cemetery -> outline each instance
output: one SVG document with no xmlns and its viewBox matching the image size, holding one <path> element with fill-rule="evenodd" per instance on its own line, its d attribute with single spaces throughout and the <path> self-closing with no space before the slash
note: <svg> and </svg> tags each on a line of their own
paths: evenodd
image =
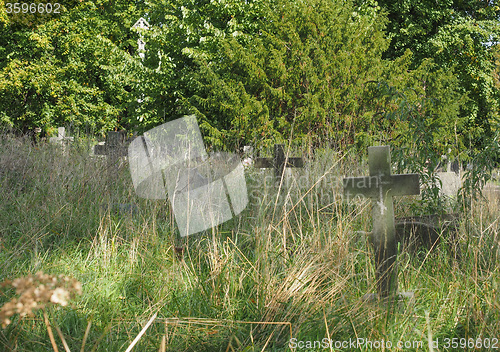
<svg viewBox="0 0 500 352">
<path fill-rule="evenodd" d="M 56 13 L 54 7 L 4 3 L 0 17 L 0 351 L 161 352 L 482 351 L 500 349 L 500 53 L 499 4 L 494 1 L 411 2 L 314 0 L 133 2 L 118 0 L 64 2 Z"/>
<path fill-rule="evenodd" d="M 54 310 L 53 303 L 40 301 L 22 320 L 34 324 L 39 320 L 38 307 L 51 319 L 50 325 L 55 343 L 73 341 L 72 333 L 61 329 L 70 313 L 82 321 L 80 343 L 86 330 L 95 331 L 85 342 L 100 346 L 99 337 L 108 335 L 117 350 L 131 346 L 135 337 L 137 346 L 166 346 L 188 340 L 211 341 L 213 335 L 224 334 L 224 347 L 230 345 L 235 350 L 247 343 L 244 338 L 264 336 L 278 349 L 286 350 L 288 341 L 301 341 L 302 328 L 319 319 L 315 328 L 331 335 L 332 343 L 351 337 L 352 330 L 334 321 L 348 317 L 355 328 L 370 334 L 366 339 L 383 339 L 383 329 L 396 329 L 404 320 L 413 327 L 404 333 L 404 338 L 419 341 L 428 346 L 428 329 L 440 330 L 425 318 L 434 307 L 427 302 L 431 298 L 442 312 L 433 317 L 449 331 L 468 331 L 467 324 L 481 324 L 473 328 L 492 331 L 497 323 L 494 307 L 476 306 L 480 302 L 494 302 L 497 287 L 493 274 L 497 269 L 498 244 L 497 223 L 498 199 L 479 199 L 471 209 L 472 221 L 466 222 L 458 213 L 419 215 L 411 208 L 422 197 L 420 175 L 394 173 L 390 146 L 371 146 L 359 160 L 332 160 L 332 154 L 326 153 L 312 162 L 278 144 L 260 154 L 283 157 L 260 158 L 244 171 L 249 195 L 247 208 L 227 221 L 183 237 L 173 202 L 136 196 L 129 164 L 135 161 L 124 150 L 131 150 L 135 142 L 116 147 L 115 155 L 126 155 L 109 173 L 109 154 L 115 144 L 109 142 L 86 153 L 80 151 L 76 138 L 64 150 L 41 144 L 34 150 L 29 141 L 14 142 L 5 135 L 2 140 L 2 180 L 4 187 L 2 203 L 33 210 L 2 214 L 2 223 L 12 222 L 11 228 L 31 236 L 15 239 L 2 235 L 4 271 L 15 273 L 16 257 L 26 250 L 32 272 L 50 272 L 49 267 L 63 268 L 69 278 L 53 279 L 47 274 L 32 276 L 33 284 L 17 291 L 21 295 L 18 302 L 25 304 L 37 283 L 53 280 L 52 290 L 64 288 L 69 304 Z M 115 313 L 127 302 L 147 310 L 142 317 L 122 332 L 100 325 L 111 320 L 133 321 L 133 312 Z M 17 321 L 15 311 L 2 309 L 2 318 L 7 330 Z M 205 172 L 197 166 L 196 176 L 185 179 L 200 188 L 215 178 L 194 181 Z M 288 183 L 277 186 L 275 172 L 289 169 Z M 45 335 L 47 327 L 42 322 L 40 330 L 26 330 L 24 334 Z M 20 162 L 22 152 L 35 167 L 25 170 Z M 83 239 L 87 242 L 83 254 L 72 246 Z M 79 315 L 82 309 L 100 309 L 93 316 Z M 85 306 L 80 297 L 91 294 L 94 298 Z M 454 322 L 444 316 L 459 308 Z M 264 187 L 257 193 L 259 201 L 249 196 L 259 187 Z M 104 299 L 110 304 L 108 310 L 100 305 Z M 206 316 L 219 311 L 223 318 Z M 227 309 L 237 309 L 233 315 L 227 315 Z M 209 156 L 218 163 L 224 161 L 216 156 Z M 63 154 L 71 161 L 61 164 Z M 154 143 L 154 135 L 150 134 L 149 147 Z M 474 282 L 483 282 L 479 292 L 477 287 Z M 133 278 L 123 282 L 122 275 Z"/>
</svg>

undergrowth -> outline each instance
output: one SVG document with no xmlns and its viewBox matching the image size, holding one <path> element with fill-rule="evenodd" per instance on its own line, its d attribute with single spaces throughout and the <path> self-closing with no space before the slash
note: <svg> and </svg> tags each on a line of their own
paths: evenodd
<svg viewBox="0 0 500 352">
<path fill-rule="evenodd" d="M 45 298 L 53 303 L 26 315 L 14 314 L 0 331 L 0 351 L 52 351 L 56 348 L 73 351 L 124 351 L 134 343 L 136 351 L 284 351 L 383 350 L 425 351 L 430 350 L 429 340 L 439 343 L 436 350 L 445 350 L 446 339 L 492 339 L 500 337 L 498 203 L 496 199 L 478 201 L 458 222 L 456 240 L 461 256 L 455 260 L 444 245 L 422 256 L 399 255 L 399 290 L 415 292 L 414 298 L 385 306 L 362 300 L 366 293 L 375 292 L 371 249 L 357 231 L 370 231 L 370 202 L 360 201 L 347 204 L 342 201 L 342 176 L 367 175 L 366 162 L 328 150 L 319 151 L 306 167 L 288 172 L 280 188 L 273 186 L 272 171 L 250 168 L 245 171 L 250 203 L 244 212 L 219 227 L 185 238 L 179 236 L 168 202 L 136 198 L 125 159 L 116 166 L 116 172 L 108 173 L 109 166 L 103 158 L 90 156 L 89 144 L 71 144 L 64 153 L 56 146 L 4 135 L 0 139 L 0 261 L 2 265 L 0 280 L 7 283 L 0 292 L 0 307 L 15 301 L 19 295 L 6 281 L 36 274 L 69 277 L 81 284 L 81 295 L 75 295 L 66 306 Z M 416 197 L 396 198 L 395 207 L 397 216 L 408 216 Z M 122 213 L 112 204 L 136 204 L 138 212 Z"/>
</svg>

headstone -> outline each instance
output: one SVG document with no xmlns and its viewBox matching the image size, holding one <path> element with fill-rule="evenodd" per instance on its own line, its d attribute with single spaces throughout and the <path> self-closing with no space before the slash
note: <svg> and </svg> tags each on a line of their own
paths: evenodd
<svg viewBox="0 0 500 352">
<path fill-rule="evenodd" d="M 94 146 L 94 155 L 98 155 L 105 156 L 107 161 L 106 166 L 107 179 L 107 183 L 108 193 L 112 188 L 112 186 L 115 182 L 117 174 L 118 174 L 120 158 L 127 155 L 127 147 L 125 143 L 125 131 L 114 132 L 116 131 L 110 131 L 107 135 L 104 143 L 100 143 Z"/>
<path fill-rule="evenodd" d="M 449 197 L 456 197 L 460 188 L 462 185 L 462 181 L 460 175 L 454 172 L 446 171 L 448 172 L 437 172 L 437 177 L 441 180 L 441 185 L 439 186 L 440 190 L 440 194 Z"/>
<path fill-rule="evenodd" d="M 255 161 L 255 168 L 273 168 L 274 170 L 276 181 L 278 185 L 281 180 L 283 174 L 286 167 L 302 168 L 304 164 L 302 158 L 296 158 L 298 157 L 291 158 L 287 158 L 284 151 L 284 145 L 278 144 L 274 144 L 274 154 L 273 158 L 257 158 Z"/>
<path fill-rule="evenodd" d="M 106 137 L 106 140 L 104 144 L 98 144 L 94 146 L 94 154 L 106 156 L 107 160 L 107 174 L 108 192 L 111 188 L 111 185 L 115 182 L 119 164 L 119 161 L 121 157 L 127 156 L 128 152 L 128 145 L 125 131 L 109 131 Z M 110 203 L 102 206 L 103 210 L 108 210 L 112 213 L 123 215 L 136 215 L 140 212 L 138 206 L 132 203 L 114 203 L 115 199 L 111 196 Z"/>
<path fill-rule="evenodd" d="M 243 155 L 244 159 L 242 161 L 243 166 L 246 168 L 253 166 L 254 162 L 252 156 L 253 151 L 253 147 L 251 146 L 244 146 L 243 149 Z"/>
<path fill-rule="evenodd" d="M 397 242 L 401 243 L 403 248 L 413 254 L 417 254 L 420 249 L 425 249 L 424 253 L 434 249 L 440 243 L 444 243 L 447 247 L 454 259 L 460 259 L 459 245 L 457 239 L 457 222 L 459 219 L 459 215 L 455 213 L 453 214 L 437 214 L 418 216 L 413 216 L 397 218 L 395 220 Z"/>
<path fill-rule="evenodd" d="M 64 153 L 66 150 L 66 146 L 69 142 L 73 142 L 74 141 L 74 137 L 72 137 L 66 136 L 65 131 L 65 127 L 58 127 L 58 136 L 56 137 L 51 137 L 49 140 L 50 143 L 55 144 L 60 144 L 62 147 Z M 41 133 L 41 128 L 40 131 Z"/>
<path fill-rule="evenodd" d="M 434 170 L 438 179 L 440 180 L 440 185 L 438 182 L 437 187 L 439 188 L 439 192 L 440 196 L 455 198 L 457 196 L 458 192 L 462 185 L 462 174 L 460 168 L 460 164 L 458 160 L 453 161 L 446 155 L 442 155 L 441 161 L 438 165 Z"/>
<path fill-rule="evenodd" d="M 396 241 L 401 244 L 401 248 L 414 255 L 417 254 L 420 249 L 425 249 L 428 251 L 432 250 L 440 242 L 440 235 L 439 228 L 432 224 L 424 222 L 414 221 L 400 221 L 396 220 L 395 226 L 396 232 Z"/>
<path fill-rule="evenodd" d="M 500 186 L 494 183 L 489 181 L 485 185 L 482 190 L 482 195 L 486 197 L 490 202 L 493 201 L 497 202 L 500 198 Z"/>
<path fill-rule="evenodd" d="M 40 140 L 42 132 L 42 129 L 39 127 L 35 127 L 33 131 L 32 137 L 35 144 L 38 144 Z"/>
<path fill-rule="evenodd" d="M 344 196 L 349 200 L 356 196 L 362 196 L 372 198 L 372 207 L 373 229 L 371 239 L 375 252 L 376 275 L 378 296 L 383 299 L 396 296 L 397 290 L 397 247 L 392 196 L 416 195 L 420 193 L 418 174 L 391 175 L 391 169 L 390 150 L 389 146 L 368 147 L 370 177 L 360 177 L 344 178 Z"/>
</svg>

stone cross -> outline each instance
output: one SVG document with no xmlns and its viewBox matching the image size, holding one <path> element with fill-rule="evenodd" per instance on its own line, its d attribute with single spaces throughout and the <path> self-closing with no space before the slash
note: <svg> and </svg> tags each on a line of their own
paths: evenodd
<svg viewBox="0 0 500 352">
<path fill-rule="evenodd" d="M 413 174 L 391 175 L 391 169 L 390 150 L 389 146 L 376 146 L 368 148 L 370 177 L 358 177 L 344 178 L 344 195 L 348 200 L 359 195 L 372 198 L 372 206 L 373 228 L 371 242 L 375 250 L 377 289 L 379 298 L 386 298 L 397 294 L 397 267 L 396 263 L 397 247 L 395 232 L 393 201 L 392 196 L 415 195 L 420 194 L 419 175 Z"/>
<path fill-rule="evenodd" d="M 57 143 L 67 141 L 73 141 L 74 139 L 73 137 L 69 137 L 65 135 L 65 127 L 58 127 L 58 136 L 56 137 L 52 137 L 48 140 L 52 143 Z"/>
<path fill-rule="evenodd" d="M 56 137 L 51 137 L 49 140 L 50 143 L 57 144 L 61 144 L 63 149 L 63 153 L 65 153 L 66 149 L 66 144 L 73 141 L 75 139 L 72 137 L 66 136 L 65 133 L 65 127 L 58 127 L 58 136 Z"/>
<path fill-rule="evenodd" d="M 279 183 L 284 172 L 285 167 L 290 167 L 303 168 L 303 158 L 286 158 L 284 151 L 284 145 L 278 144 L 274 144 L 274 154 L 273 158 L 257 158 L 255 162 L 255 168 L 274 168 L 275 177 L 278 184 Z"/>
</svg>

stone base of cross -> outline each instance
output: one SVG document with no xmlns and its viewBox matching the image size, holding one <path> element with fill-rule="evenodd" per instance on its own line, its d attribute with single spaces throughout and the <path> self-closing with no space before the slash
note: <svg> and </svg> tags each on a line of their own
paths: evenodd
<svg viewBox="0 0 500 352">
<path fill-rule="evenodd" d="M 419 174 L 391 175 L 391 169 L 390 150 L 389 146 L 368 147 L 370 177 L 358 177 L 344 178 L 344 195 L 348 201 L 356 196 L 369 197 L 372 201 L 373 232 L 370 239 L 375 251 L 375 258 L 378 298 L 386 298 L 395 296 L 398 288 L 397 277 L 397 246 L 395 232 L 394 212 L 392 196 L 415 195 L 420 194 L 419 181 Z"/>
</svg>

